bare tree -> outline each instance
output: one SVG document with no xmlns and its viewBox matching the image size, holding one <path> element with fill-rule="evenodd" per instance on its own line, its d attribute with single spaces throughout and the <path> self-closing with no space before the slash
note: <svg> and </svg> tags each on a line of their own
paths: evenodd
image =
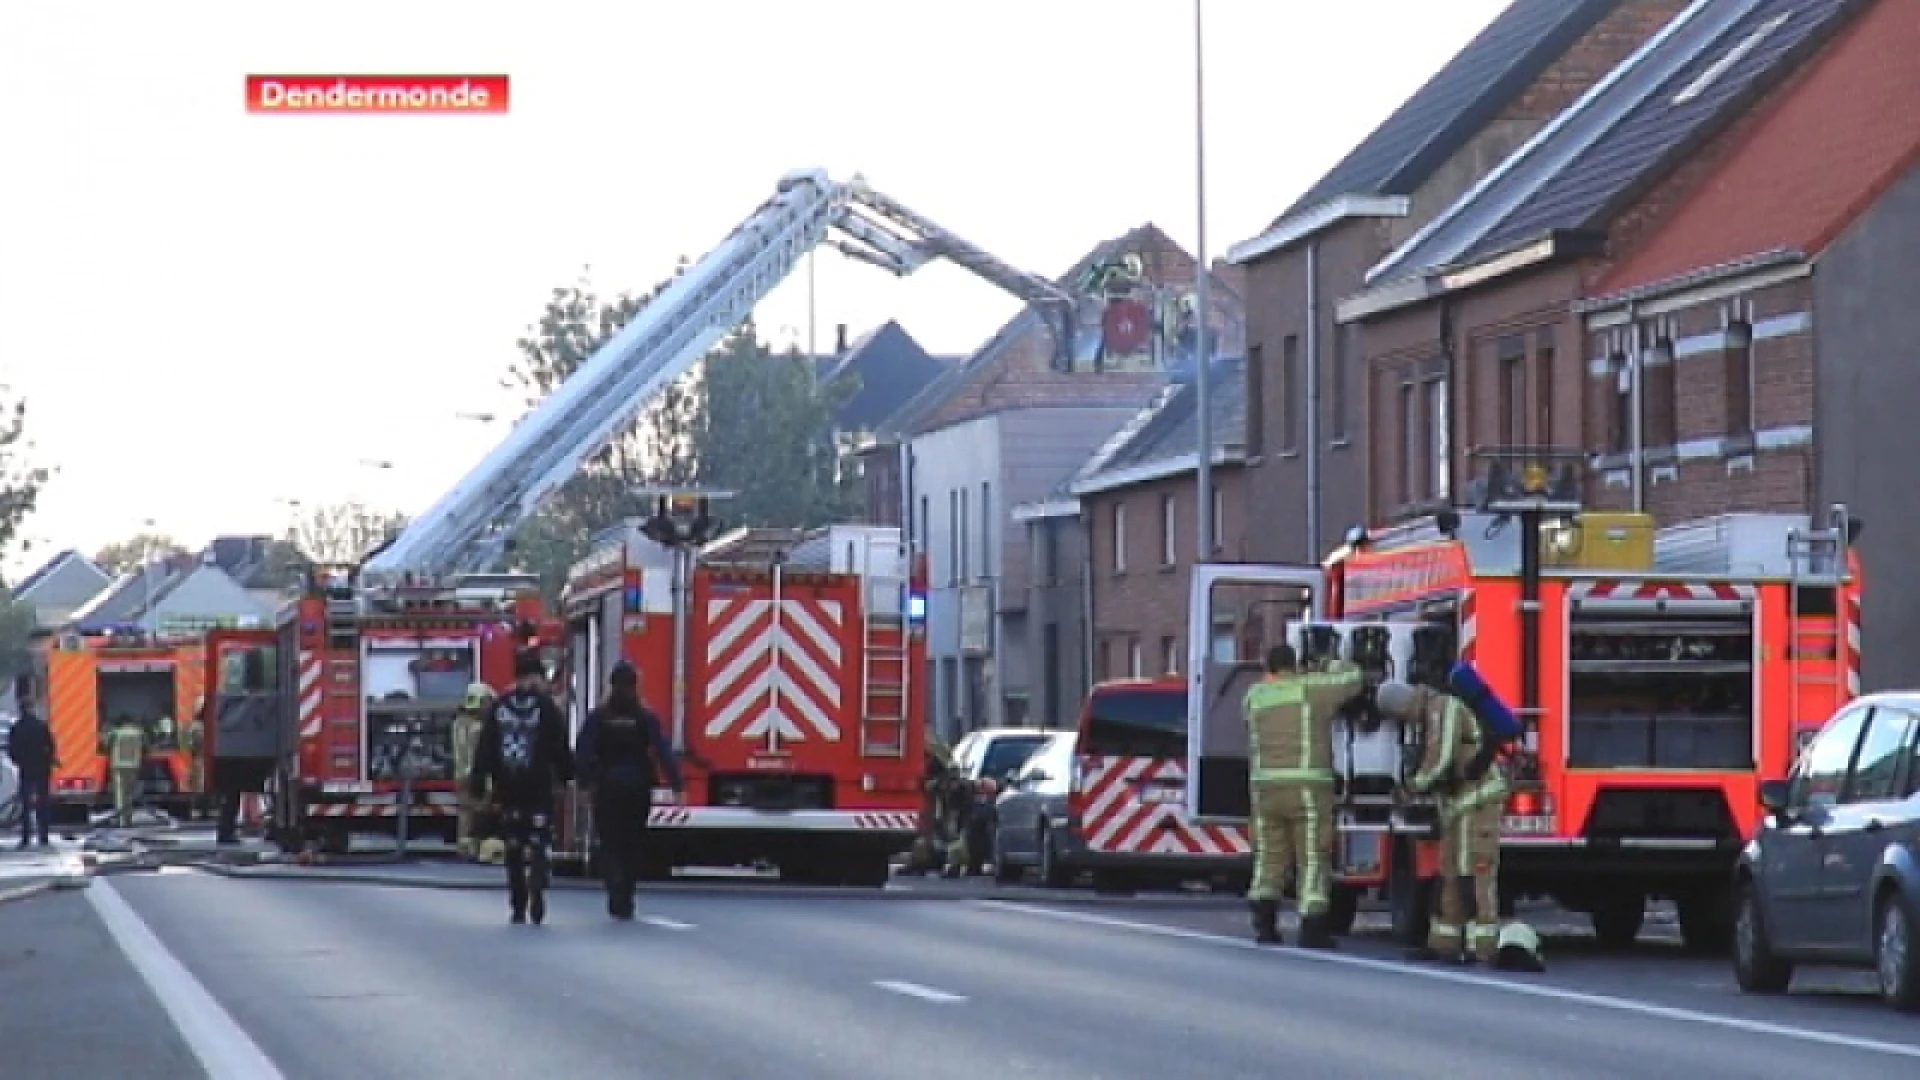
<svg viewBox="0 0 1920 1080">
<path fill-rule="evenodd" d="M 376 511 L 358 500 L 314 507 L 305 513 L 294 527 L 294 542 L 308 558 L 321 562 L 358 562 L 406 525 L 405 515 L 391 511 Z"/>
<path fill-rule="evenodd" d="M 92 561 L 110 574 L 117 575 L 133 571 L 151 560 L 186 553 L 186 547 L 165 534 L 143 532 L 122 540 L 107 544 L 94 554 Z"/>
</svg>

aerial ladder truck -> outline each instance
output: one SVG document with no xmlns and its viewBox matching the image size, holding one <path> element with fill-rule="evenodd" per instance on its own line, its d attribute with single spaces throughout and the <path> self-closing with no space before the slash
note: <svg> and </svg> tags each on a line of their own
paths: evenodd
<svg viewBox="0 0 1920 1080">
<path fill-rule="evenodd" d="M 281 612 L 277 631 L 223 633 L 215 668 L 231 674 L 208 696 L 214 765 L 245 777 L 249 790 L 264 790 L 282 844 L 344 843 L 345 821 L 380 821 L 403 833 L 415 815 L 449 821 L 457 795 L 450 771 L 449 723 L 463 676 L 497 682 L 493 657 L 508 642 L 552 647 L 530 575 L 488 573 L 507 552 L 512 535 L 580 467 L 632 424 L 648 403 L 698 362 L 821 244 L 902 277 L 939 258 L 963 267 L 1029 304 L 1051 329 L 1061 368 L 1070 368 L 1082 326 L 1076 293 L 1042 277 L 1016 269 L 855 178 L 837 182 L 821 169 L 784 175 L 775 193 L 707 254 L 688 267 L 514 426 L 497 447 L 441 498 L 357 566 L 316 569 L 300 596 Z M 688 563 L 632 522 L 630 546 L 660 548 L 646 562 Z M 885 541 L 901 554 L 890 566 L 914 565 L 907 539 L 896 528 Z M 909 606 L 908 575 L 899 574 L 898 595 L 880 602 L 903 614 Z M 676 694 L 670 724 L 677 734 L 688 728 L 685 695 Z M 916 761 L 922 732 L 909 729 L 904 754 Z"/>
</svg>

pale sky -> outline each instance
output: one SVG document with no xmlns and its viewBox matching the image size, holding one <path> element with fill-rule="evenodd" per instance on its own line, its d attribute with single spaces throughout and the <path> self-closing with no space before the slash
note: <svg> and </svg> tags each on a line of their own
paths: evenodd
<svg viewBox="0 0 1920 1080">
<path fill-rule="evenodd" d="M 281 531 L 294 498 L 311 505 L 352 497 L 419 512 L 489 450 L 497 430 L 455 414 L 517 409 L 499 385 L 520 332 L 585 264 L 602 291 L 648 287 L 722 238 L 794 167 L 863 174 L 875 186 L 1012 263 L 1054 277 L 1093 244 L 1151 220 L 1191 249 L 1196 234 L 1192 5 L 1186 0 L 704 0 L 698 4 L 652 0 L 382 0 L 305 5 L 209 0 L 4 0 L 0 8 L 0 379 L 28 397 L 40 459 L 61 469 L 26 531 L 36 550 L 7 560 L 15 575 L 58 547 L 93 549 L 152 522 L 196 546 L 217 533 Z M 1498 12 L 1506 0 L 1206 0 L 1208 249 L 1213 255 L 1256 233 Z M 944 264 L 901 280 L 827 252 L 817 258 L 816 341 L 830 349 L 836 322 L 857 333 L 894 317 L 932 351 L 967 353 L 1016 309 L 1017 301 Z M 243 101 L 247 73 L 510 74 L 512 112 L 499 116 L 248 116 Z M 779 343 L 804 342 L 809 312 L 801 273 L 760 307 L 762 333 Z"/>
</svg>

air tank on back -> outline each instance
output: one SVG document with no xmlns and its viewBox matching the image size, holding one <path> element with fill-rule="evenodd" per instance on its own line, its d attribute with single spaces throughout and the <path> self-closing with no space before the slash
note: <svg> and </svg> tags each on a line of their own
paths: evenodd
<svg viewBox="0 0 1920 1080">
<path fill-rule="evenodd" d="M 1302 621 L 1288 624 L 1288 634 L 1305 668 L 1335 657 L 1355 663 L 1365 674 L 1369 690 L 1390 679 L 1442 687 L 1454 659 L 1455 637 L 1451 628 L 1433 624 L 1386 622 L 1309 623 Z M 1335 767 L 1341 776 L 1345 803 L 1389 804 L 1406 771 L 1416 767 L 1420 741 L 1419 727 L 1388 722 L 1373 709 L 1369 700 L 1335 717 L 1333 733 Z"/>
</svg>

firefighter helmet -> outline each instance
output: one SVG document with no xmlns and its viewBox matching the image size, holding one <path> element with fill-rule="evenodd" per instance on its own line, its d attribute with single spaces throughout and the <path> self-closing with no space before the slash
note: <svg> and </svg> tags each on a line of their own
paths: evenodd
<svg viewBox="0 0 1920 1080">
<path fill-rule="evenodd" d="M 1502 970 L 1540 973 L 1545 971 L 1540 938 L 1537 932 L 1525 922 L 1508 922 L 1501 930 L 1497 943 L 1496 966 Z"/>
<path fill-rule="evenodd" d="M 494 692 L 488 685 L 482 682 L 474 682 L 467 687 L 462 704 L 463 710 L 473 712 L 482 712 L 492 704 L 495 698 Z"/>
</svg>

